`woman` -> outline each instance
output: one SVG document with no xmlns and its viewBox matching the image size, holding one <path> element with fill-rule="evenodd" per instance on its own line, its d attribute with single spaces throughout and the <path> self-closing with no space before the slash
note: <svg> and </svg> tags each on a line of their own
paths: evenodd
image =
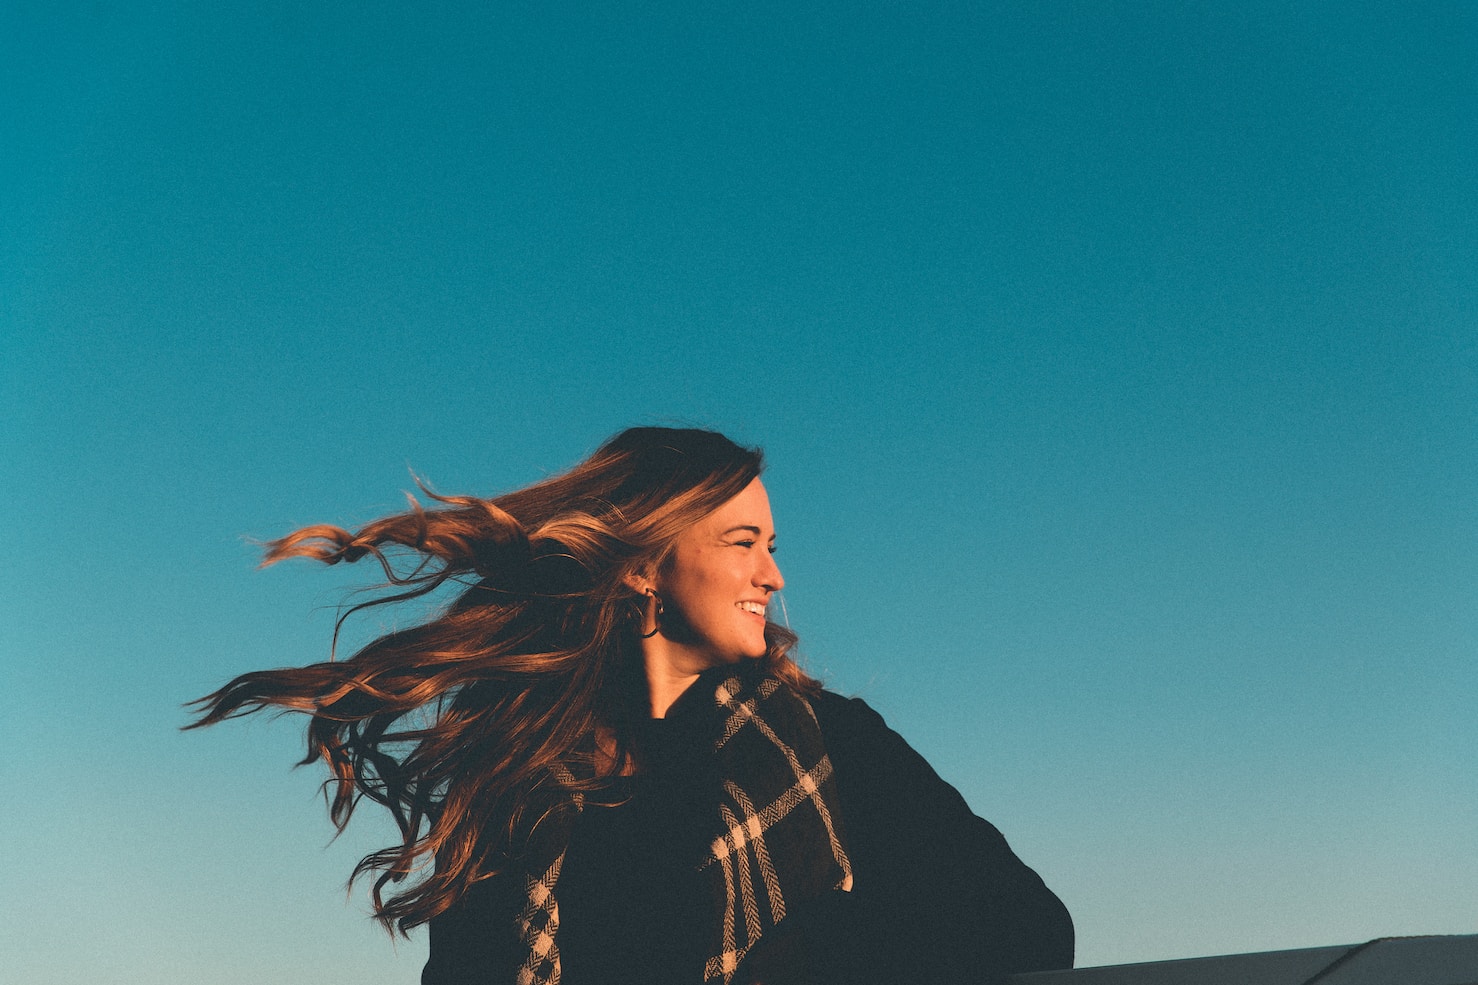
<svg viewBox="0 0 1478 985">
<path fill-rule="evenodd" d="M 390 809 L 403 841 L 363 859 L 355 872 L 375 871 L 375 914 L 390 928 L 430 924 L 431 950 L 422 985 L 558 982 L 569 985 L 636 983 L 978 982 L 1021 971 L 1071 966 L 1073 935 L 1067 910 L 987 823 L 864 703 L 825 691 L 788 656 L 796 637 L 764 616 L 783 579 L 772 557 L 775 535 L 758 453 L 708 431 L 636 427 L 619 434 L 572 471 L 499 498 L 434 497 L 444 507 L 387 517 L 355 533 L 333 526 L 310 526 L 269 545 L 267 563 L 298 556 L 334 563 L 375 556 L 397 591 L 358 607 L 418 599 L 450 584 L 466 586 L 435 619 L 377 638 L 347 661 L 242 675 L 202 701 L 201 726 L 270 706 L 310 713 L 308 760 L 323 758 L 336 778 L 330 816 L 342 827 L 362 795 Z M 416 560 L 410 573 L 397 571 L 395 550 Z"/>
</svg>

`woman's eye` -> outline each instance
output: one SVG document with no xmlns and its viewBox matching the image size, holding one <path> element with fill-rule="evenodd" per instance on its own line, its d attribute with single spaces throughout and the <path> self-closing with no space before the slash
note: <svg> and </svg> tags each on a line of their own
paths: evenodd
<svg viewBox="0 0 1478 985">
<path fill-rule="evenodd" d="M 747 548 L 753 547 L 757 543 L 753 540 L 742 540 L 735 542 L 736 546 L 741 546 Z"/>
<path fill-rule="evenodd" d="M 777 547 L 774 545 L 770 545 L 767 549 L 770 554 L 773 555 L 777 552 Z"/>
</svg>

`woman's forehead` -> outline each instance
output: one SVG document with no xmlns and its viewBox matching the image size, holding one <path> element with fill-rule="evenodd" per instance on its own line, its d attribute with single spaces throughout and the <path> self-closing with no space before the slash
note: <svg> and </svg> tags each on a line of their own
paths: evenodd
<svg viewBox="0 0 1478 985">
<path fill-rule="evenodd" d="M 755 478 L 740 492 L 717 508 L 705 518 L 705 524 L 714 527 L 753 525 L 768 531 L 773 525 L 767 492 L 759 478 Z"/>
</svg>

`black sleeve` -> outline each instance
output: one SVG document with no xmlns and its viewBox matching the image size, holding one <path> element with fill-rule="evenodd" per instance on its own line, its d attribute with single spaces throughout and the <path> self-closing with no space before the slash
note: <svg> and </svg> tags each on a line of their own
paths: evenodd
<svg viewBox="0 0 1478 985">
<path fill-rule="evenodd" d="M 508 893 L 511 880 L 505 877 L 496 877 L 478 883 L 453 907 L 432 919 L 429 928 L 430 955 L 421 977 L 422 985 L 487 985 L 500 982 L 512 982 L 519 952 L 510 916 L 519 902 Z"/>
<path fill-rule="evenodd" d="M 944 985 L 998 982 L 1013 973 L 1072 967 L 1074 930 L 1068 911 L 1034 871 L 1020 861 L 995 826 L 974 815 L 962 797 L 866 703 L 826 692 L 812 702 L 835 770 L 840 807 L 854 873 L 853 892 L 836 893 L 798 914 L 791 927 L 754 958 L 755 979 L 770 985 L 798 982 L 940 983 Z"/>
</svg>

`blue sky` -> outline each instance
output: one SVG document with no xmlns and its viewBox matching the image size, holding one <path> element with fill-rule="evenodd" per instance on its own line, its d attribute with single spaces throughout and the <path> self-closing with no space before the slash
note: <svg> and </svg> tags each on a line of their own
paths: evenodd
<svg viewBox="0 0 1478 985">
<path fill-rule="evenodd" d="M 389 944 L 341 887 L 354 860 L 387 833 L 370 817 L 334 844 L 291 719 L 181 734 L 182 703 L 246 669 L 310 662 L 326 654 L 334 603 L 367 572 L 254 568 L 257 542 L 309 522 L 359 522 L 399 507 L 413 471 L 442 491 L 496 494 L 572 464 L 621 426 L 651 422 L 708 425 L 767 448 L 787 607 L 813 671 L 877 707 L 1056 888 L 1077 918 L 1082 965 L 1478 930 L 1478 727 L 1474 723 L 1478 499 L 1478 20 L 1470 4 L 1070 4 L 646 5 L 98 4 L 0 11 L 0 484 L 12 523 L 3 571 L 4 839 L 13 853 L 0 944 L 26 981 L 415 981 L 425 940 Z"/>
</svg>

